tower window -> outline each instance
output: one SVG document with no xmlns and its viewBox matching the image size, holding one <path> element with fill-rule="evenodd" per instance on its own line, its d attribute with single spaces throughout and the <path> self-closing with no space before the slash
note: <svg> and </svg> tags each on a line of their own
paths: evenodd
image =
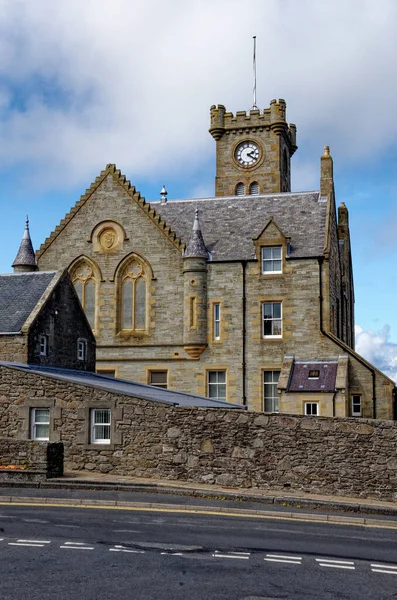
<svg viewBox="0 0 397 600">
<path fill-rule="evenodd" d="M 244 196 L 245 194 L 245 185 L 241 182 L 237 184 L 236 189 L 236 195 L 239 196 Z"/>
<path fill-rule="evenodd" d="M 249 194 L 252 195 L 258 195 L 259 193 L 259 184 L 256 182 L 252 182 L 250 185 L 249 190 Z"/>
</svg>

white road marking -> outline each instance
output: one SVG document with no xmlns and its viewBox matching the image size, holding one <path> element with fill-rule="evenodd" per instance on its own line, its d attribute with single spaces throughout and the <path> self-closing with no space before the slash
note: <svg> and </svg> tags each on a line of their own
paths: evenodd
<svg viewBox="0 0 397 600">
<path fill-rule="evenodd" d="M 120 545 L 115 545 L 115 547 L 114 548 L 110 548 L 109 551 L 117 552 L 134 553 L 146 553 L 142 550 L 136 550 L 125 548 L 124 546 Z"/>
<path fill-rule="evenodd" d="M 286 563 L 289 564 L 299 565 L 303 564 L 299 561 L 296 561 L 283 559 L 279 559 L 265 558 L 264 560 L 268 562 Z"/>
<path fill-rule="evenodd" d="M 333 559 L 323 559 L 315 558 L 316 562 L 323 563 L 337 564 L 348 565 L 354 565 L 354 561 L 339 560 Z"/>
<path fill-rule="evenodd" d="M 297 560 L 301 561 L 302 559 L 302 557 L 298 556 L 277 555 L 278 554 L 266 554 L 266 557 L 271 558 L 276 558 L 293 560 Z"/>
<path fill-rule="evenodd" d="M 9 545 L 16 546 L 32 547 L 41 548 L 39 547 L 44 547 L 44 544 L 40 544 L 24 543 L 15 542 L 11 542 L 7 544 Z"/>
<path fill-rule="evenodd" d="M 183 553 L 179 553 L 165 552 L 161 552 L 161 555 L 179 556 L 183 556 Z"/>
<path fill-rule="evenodd" d="M 397 566 L 390 565 L 384 564 L 375 563 L 371 563 L 371 567 L 386 569 L 393 570 L 397 570 Z"/>
<path fill-rule="evenodd" d="M 44 544 L 50 544 L 51 542 L 52 541 L 35 540 L 19 539 L 16 541 L 21 542 L 33 543 Z"/>
<path fill-rule="evenodd" d="M 377 573 L 394 574 L 396 574 L 397 576 L 397 571 L 389 570 L 380 569 L 376 569 L 372 568 L 371 571 Z"/>
<path fill-rule="evenodd" d="M 58 524 L 55 524 L 56 527 L 67 528 L 81 528 L 81 526 L 77 525 Z"/>
<path fill-rule="evenodd" d="M 250 556 L 250 553 L 241 552 L 231 552 L 227 554 L 223 554 L 219 551 L 215 551 L 212 555 L 212 557 L 219 558 L 239 559 L 248 560 Z"/>
<path fill-rule="evenodd" d="M 49 522 L 47 520 L 33 519 L 25 519 L 27 518 L 21 520 L 24 522 L 33 523 L 37 523 L 41 524 L 41 523 L 45 524 Z"/>
<path fill-rule="evenodd" d="M 60 548 L 63 549 L 86 550 L 94 550 L 94 547 L 89 546 L 85 543 L 83 542 L 65 542 L 64 545 L 61 545 Z"/>
<path fill-rule="evenodd" d="M 356 567 L 352 566 L 345 565 L 339 564 L 321 563 L 319 563 L 319 566 L 323 567 L 334 568 L 346 569 L 355 570 L 355 568 Z"/>
</svg>

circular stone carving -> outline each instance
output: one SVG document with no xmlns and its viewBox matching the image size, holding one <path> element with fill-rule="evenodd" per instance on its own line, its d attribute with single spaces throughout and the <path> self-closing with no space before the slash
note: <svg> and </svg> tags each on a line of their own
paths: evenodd
<svg viewBox="0 0 397 600">
<path fill-rule="evenodd" d="M 118 240 L 118 236 L 115 230 L 110 228 L 106 228 L 100 235 L 100 236 L 99 240 L 101 245 L 104 250 L 108 251 L 110 250 L 117 244 Z"/>
</svg>

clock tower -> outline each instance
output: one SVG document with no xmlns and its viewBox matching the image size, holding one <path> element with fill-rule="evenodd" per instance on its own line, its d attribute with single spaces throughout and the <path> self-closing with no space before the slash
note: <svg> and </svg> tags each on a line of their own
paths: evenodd
<svg viewBox="0 0 397 600">
<path fill-rule="evenodd" d="M 223 105 L 212 106 L 210 110 L 210 133 L 216 141 L 216 167 L 215 196 L 253 195 L 271 193 L 290 192 L 290 159 L 296 149 L 296 125 L 286 123 L 286 104 L 284 100 L 271 100 L 270 107 L 261 111 L 257 108 L 251 109 L 248 113 L 239 110 L 235 115 L 227 111 Z"/>
</svg>

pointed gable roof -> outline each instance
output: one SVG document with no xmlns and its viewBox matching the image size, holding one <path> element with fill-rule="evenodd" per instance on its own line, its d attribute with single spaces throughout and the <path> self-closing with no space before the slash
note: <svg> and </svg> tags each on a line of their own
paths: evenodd
<svg viewBox="0 0 397 600">
<path fill-rule="evenodd" d="M 37 253 L 37 259 L 41 256 L 84 205 L 99 187 L 108 175 L 111 175 L 116 182 L 123 188 L 134 202 L 146 213 L 148 217 L 164 234 L 177 249 L 182 251 L 185 245 L 181 240 L 161 216 L 140 194 L 136 189 L 117 168 L 115 164 L 108 164 L 105 168 L 81 197 L 55 228 L 55 229 L 40 247 Z"/>
<path fill-rule="evenodd" d="M 25 228 L 22 240 L 16 257 L 12 265 L 13 268 L 22 271 L 33 271 L 37 269 L 36 259 L 30 235 L 29 228 L 29 220 L 27 216 L 25 224 Z"/>
</svg>

